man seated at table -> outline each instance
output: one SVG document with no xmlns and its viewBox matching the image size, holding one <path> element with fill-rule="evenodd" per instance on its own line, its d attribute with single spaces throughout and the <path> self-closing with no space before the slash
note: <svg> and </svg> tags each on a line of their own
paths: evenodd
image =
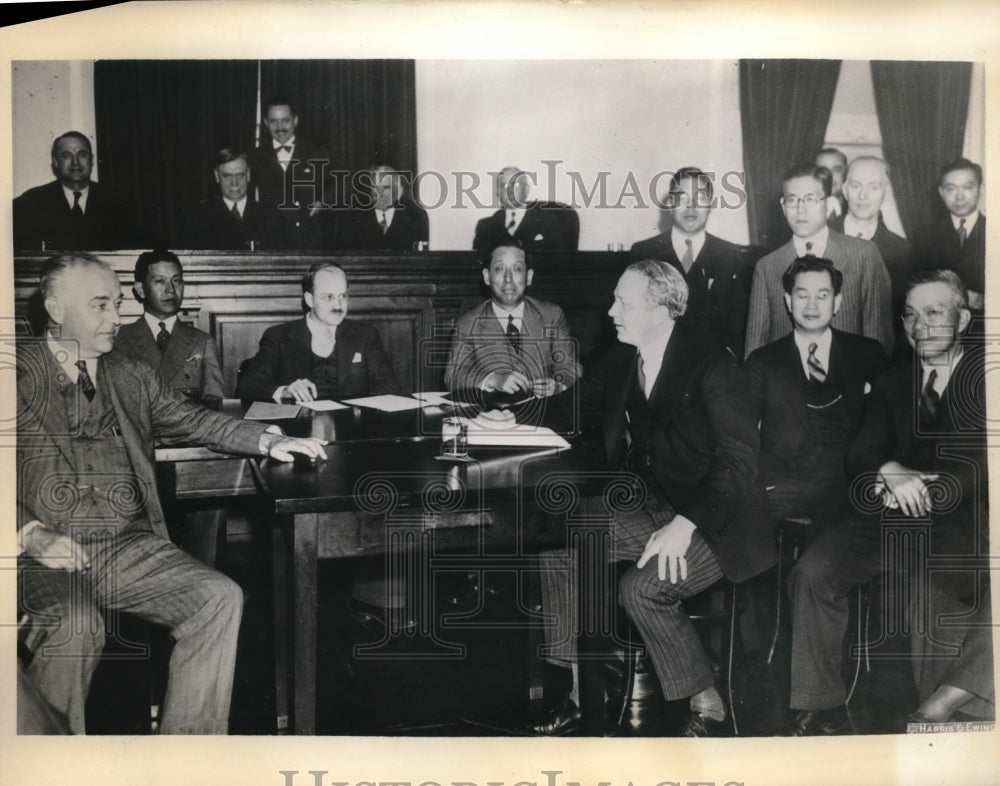
<svg viewBox="0 0 1000 786">
<path fill-rule="evenodd" d="M 399 393 L 400 388 L 376 328 L 369 323 L 348 319 L 348 283 L 345 271 L 334 263 L 320 262 L 311 267 L 302 280 L 303 297 L 307 310 L 305 318 L 267 328 L 262 337 L 258 353 L 249 361 L 238 382 L 236 396 L 246 401 L 293 401 L 297 403 Z"/>
<path fill-rule="evenodd" d="M 841 667 L 843 641 L 848 623 L 850 590 L 886 571 L 886 527 L 911 526 L 930 529 L 926 557 L 953 559 L 959 567 L 932 570 L 908 549 L 905 595 L 913 599 L 909 628 L 920 699 L 930 699 L 942 684 L 966 691 L 962 711 L 982 717 L 993 709 L 992 668 L 968 671 L 948 644 L 959 644 L 977 632 L 969 623 L 989 603 L 988 536 L 988 483 L 983 352 L 962 336 L 970 324 L 966 287 L 951 270 L 918 273 L 907 291 L 903 319 L 907 337 L 915 352 L 880 376 L 869 395 L 860 431 L 849 452 L 848 469 L 854 478 L 853 501 L 871 509 L 857 512 L 820 534 L 788 575 L 792 609 L 791 720 L 789 732 L 796 736 L 839 734 L 851 728 Z M 941 718 L 956 708 L 950 699 L 939 707 L 920 708 Z M 941 613 L 946 613 L 947 638 L 938 638 Z M 911 617 L 920 609 L 921 619 Z"/>
<path fill-rule="evenodd" d="M 444 380 L 448 389 L 495 391 L 543 398 L 565 390 L 574 384 L 580 373 L 576 350 L 565 315 L 558 305 L 526 296 L 526 291 L 533 281 L 532 255 L 511 237 L 493 249 L 482 272 L 483 280 L 490 291 L 490 299 L 459 317 Z"/>
<path fill-rule="evenodd" d="M 237 454 L 262 455 L 291 462 L 293 453 L 325 459 L 321 442 L 269 433 L 266 424 L 235 419 L 196 405 L 162 382 L 149 365 L 112 352 L 122 295 L 116 274 L 106 263 L 84 253 L 52 257 L 41 267 L 40 290 L 50 322 L 45 339 L 20 339 L 17 354 L 18 467 L 17 502 L 19 593 L 21 611 L 33 618 L 26 645 L 34 653 L 27 673 L 53 708 L 65 716 L 73 733 L 85 732 L 85 698 L 104 643 L 104 625 L 96 606 L 128 612 L 169 628 L 174 641 L 161 727 L 163 733 L 226 734 L 243 597 L 239 586 L 180 550 L 169 541 L 155 482 L 153 443 L 189 443 Z"/>
<path fill-rule="evenodd" d="M 283 249 L 287 246 L 284 223 L 276 208 L 269 204 L 254 201 L 249 192 L 251 172 L 246 153 L 234 148 L 224 148 L 216 153 L 213 163 L 213 174 L 220 191 L 219 197 L 200 203 L 189 216 L 185 233 L 185 246 L 192 249 L 235 250 Z"/>
<path fill-rule="evenodd" d="M 134 295 L 144 306 L 143 317 L 120 328 L 115 341 L 115 351 L 133 359 L 145 361 L 156 369 L 161 379 L 169 386 L 196 402 L 213 409 L 219 409 L 224 398 L 222 373 L 215 341 L 209 334 L 188 325 L 178 319 L 184 296 L 183 268 L 177 256 L 169 251 L 149 251 L 138 256 L 134 271 Z"/>
<path fill-rule="evenodd" d="M 351 209 L 338 215 L 336 220 L 335 247 L 341 250 L 378 250 L 405 251 L 416 250 L 417 243 L 427 243 L 429 235 L 429 222 L 426 210 L 404 193 L 403 176 L 390 166 L 375 166 L 368 174 L 362 190 L 353 197 Z"/>
<path fill-rule="evenodd" d="M 750 496 L 757 471 L 758 436 L 756 423 L 742 400 L 743 379 L 734 353 L 680 322 L 686 306 L 687 286 L 680 271 L 665 262 L 648 260 L 631 264 L 618 280 L 610 313 L 620 340 L 578 384 L 579 424 L 599 441 L 609 469 L 633 472 L 644 490 L 642 503 L 612 511 L 610 559 L 634 561 L 619 581 L 619 601 L 639 630 L 667 700 L 688 700 L 690 712 L 680 732 L 684 736 L 711 736 L 719 732 L 728 711 L 716 687 L 711 662 L 681 601 L 705 590 L 725 577 L 739 583 L 774 565 L 775 555 L 770 525 L 759 512 L 759 495 Z M 578 601 L 572 561 L 566 551 L 543 554 L 542 589 L 543 611 L 556 617 L 559 625 L 545 629 L 553 662 L 574 669 L 573 692 L 533 729 L 540 734 L 562 734 L 574 729 L 580 720 L 575 644 L 570 628 Z M 575 408 L 562 397 L 552 400 L 552 410 Z"/>
</svg>

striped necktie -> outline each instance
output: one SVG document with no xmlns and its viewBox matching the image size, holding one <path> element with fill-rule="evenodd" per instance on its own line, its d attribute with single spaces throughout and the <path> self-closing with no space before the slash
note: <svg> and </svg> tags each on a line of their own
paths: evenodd
<svg viewBox="0 0 1000 786">
<path fill-rule="evenodd" d="M 156 343 L 162 354 L 165 353 L 170 339 L 170 333 L 167 331 L 165 323 L 161 321 L 158 324 L 160 329 L 156 337 Z"/>
<path fill-rule="evenodd" d="M 77 382 L 78 388 L 86 397 L 88 401 L 93 401 L 94 397 L 96 393 L 96 389 L 92 379 L 89 374 L 85 361 L 80 360 L 75 363 L 79 370 L 79 374 Z"/>
<path fill-rule="evenodd" d="M 807 364 L 809 371 L 809 379 L 821 384 L 826 381 L 827 376 L 826 372 L 816 356 L 816 352 L 818 348 L 818 343 L 810 343 L 808 350 Z"/>
<path fill-rule="evenodd" d="M 521 335 L 519 330 L 515 324 L 514 319 L 512 314 L 508 314 L 508 321 L 506 331 L 507 337 L 514 350 L 519 353 L 521 350 Z"/>
</svg>

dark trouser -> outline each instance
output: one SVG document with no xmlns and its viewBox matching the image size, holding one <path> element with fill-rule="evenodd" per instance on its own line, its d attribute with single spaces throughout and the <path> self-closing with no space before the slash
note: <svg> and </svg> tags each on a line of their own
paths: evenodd
<svg viewBox="0 0 1000 786">
<path fill-rule="evenodd" d="M 632 564 L 621 578 L 619 585 L 619 600 L 640 632 L 662 686 L 665 698 L 669 700 L 687 698 L 713 685 L 714 677 L 710 660 L 690 619 L 680 604 L 683 599 L 698 594 L 724 576 L 713 554 L 700 534 L 695 531 L 687 555 L 687 578 L 674 584 L 658 579 L 656 559 L 651 560 L 641 571 Z M 542 554 L 542 595 L 544 612 L 555 616 L 555 624 L 545 629 L 550 659 L 563 663 L 576 661 L 575 639 L 572 629 L 579 601 L 576 587 L 575 560 L 566 550 Z M 617 514 L 611 528 L 611 560 L 636 562 L 642 553 L 650 536 L 673 518 L 674 512 L 667 506 L 649 502 L 636 511 Z"/>
</svg>

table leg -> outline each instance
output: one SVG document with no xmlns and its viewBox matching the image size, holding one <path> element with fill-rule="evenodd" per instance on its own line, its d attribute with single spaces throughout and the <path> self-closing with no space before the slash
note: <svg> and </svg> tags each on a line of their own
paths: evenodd
<svg viewBox="0 0 1000 786">
<path fill-rule="evenodd" d="M 604 664 L 601 655 L 605 650 L 607 631 L 602 622 L 605 618 L 604 605 L 607 601 L 606 593 L 599 590 L 600 578 L 607 572 L 608 558 L 606 545 L 607 537 L 606 530 L 582 530 L 578 547 L 574 551 L 577 562 L 578 618 L 578 660 L 580 707 L 582 715 L 582 730 L 585 736 L 604 736 L 604 703 L 605 699 Z"/>
<path fill-rule="evenodd" d="M 291 529 L 291 569 L 289 578 L 292 591 L 292 643 L 293 677 L 292 682 L 294 723 L 293 730 L 296 735 L 315 735 L 315 695 L 317 680 L 317 626 L 318 514 L 296 514 Z"/>
</svg>

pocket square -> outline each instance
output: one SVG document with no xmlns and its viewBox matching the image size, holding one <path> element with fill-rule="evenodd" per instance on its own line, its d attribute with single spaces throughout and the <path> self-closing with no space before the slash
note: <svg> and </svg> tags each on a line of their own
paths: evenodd
<svg viewBox="0 0 1000 786">
<path fill-rule="evenodd" d="M 352 364 L 362 363 L 362 356 L 360 352 L 356 352 L 353 357 L 352 362 Z"/>
<path fill-rule="evenodd" d="M 539 241 L 544 240 L 544 236 L 541 234 L 537 234 L 534 239 L 534 241 Z"/>
<path fill-rule="evenodd" d="M 202 359 L 202 354 L 194 354 L 185 360 L 185 362 L 200 362 Z"/>
<path fill-rule="evenodd" d="M 864 386 L 864 395 L 866 395 L 870 393 L 871 389 L 871 384 L 867 382 L 866 382 Z"/>
<path fill-rule="evenodd" d="M 710 291 L 714 283 L 714 278 L 709 278 L 707 282 L 707 287 Z"/>
</svg>

